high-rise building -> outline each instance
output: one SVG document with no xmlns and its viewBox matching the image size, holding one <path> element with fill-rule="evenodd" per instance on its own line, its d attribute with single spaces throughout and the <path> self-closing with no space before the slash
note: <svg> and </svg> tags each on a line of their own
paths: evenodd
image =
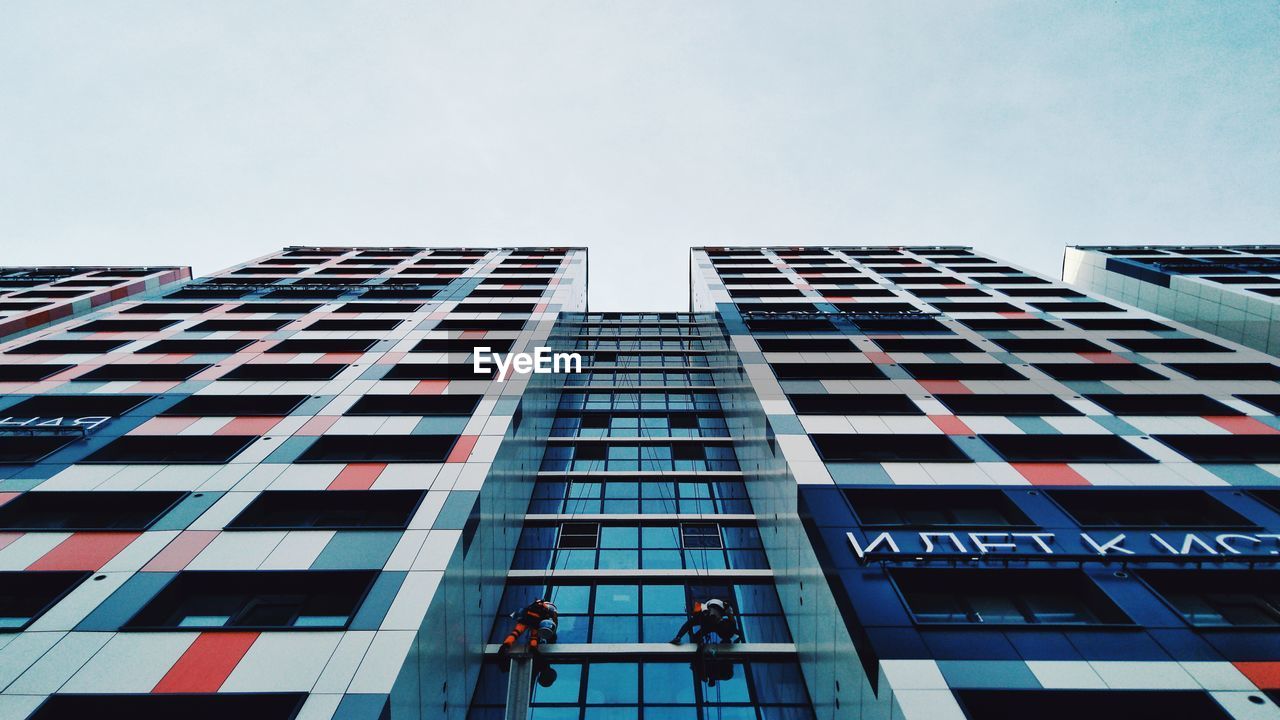
<svg viewBox="0 0 1280 720">
<path fill-rule="evenodd" d="M 1064 280 L 1095 292 L 1273 355 L 1280 355 L 1280 245 L 1264 246 L 1079 246 L 1066 248 L 1063 270 Z"/>
<path fill-rule="evenodd" d="M 190 279 L 190 269 L 171 267 L 0 267 L 0 339 L 18 335 L 47 326 L 52 323 L 78 316 L 105 305 L 143 293 L 157 291 L 168 285 Z"/>
<path fill-rule="evenodd" d="M 1280 676 L 1280 368 L 1273 358 L 958 247 L 697 248 L 691 253 L 691 313 L 600 313 L 587 310 L 586 251 L 578 248 L 293 248 L 181 286 L 148 293 L 0 346 L 0 718 L 132 718 L 665 720 L 1279 718 Z M 556 680 L 534 684 L 528 655 L 499 653 L 520 609 L 540 598 L 559 607 L 558 638 L 542 652 Z M 669 643 L 694 605 L 714 598 L 733 609 L 742 638 L 731 646 Z M 543 349 L 581 359 L 546 372 L 514 372 L 510 354 Z"/>
</svg>

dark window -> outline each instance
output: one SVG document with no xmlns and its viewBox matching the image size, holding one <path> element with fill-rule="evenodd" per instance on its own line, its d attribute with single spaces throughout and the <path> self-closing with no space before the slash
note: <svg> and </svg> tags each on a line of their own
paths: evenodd
<svg viewBox="0 0 1280 720">
<path fill-rule="evenodd" d="M 439 291 L 438 287 L 422 286 L 424 287 L 402 289 L 402 288 L 375 288 L 368 290 L 361 295 L 362 300 L 428 300 L 434 297 Z"/>
<path fill-rule="evenodd" d="M 989 527 L 1028 526 L 1032 524 L 1004 492 L 997 490 L 946 490 L 913 488 L 908 490 L 894 489 L 851 489 L 843 492 L 852 505 L 861 526 L 932 527 L 936 526 Z"/>
<path fill-rule="evenodd" d="M 599 547 L 600 523 L 565 523 L 561 525 L 556 547 L 560 549 L 594 549 Z"/>
<path fill-rule="evenodd" d="M 527 322 L 527 318 L 522 319 L 444 319 L 433 329 L 440 330 L 461 330 L 512 331 L 521 330 Z"/>
<path fill-rule="evenodd" d="M 407 314 L 418 311 L 424 303 L 402 302 L 346 302 L 333 312 L 338 314 L 355 313 L 384 313 Z"/>
<path fill-rule="evenodd" d="M 1063 320 L 1084 330 L 1103 330 L 1168 331 L 1174 329 L 1166 325 L 1144 318 L 1116 318 L 1112 319 L 1084 318 L 1072 318 Z"/>
<path fill-rule="evenodd" d="M 316 303 L 261 302 L 249 302 L 237 306 L 227 311 L 231 314 L 275 313 L 280 314 L 305 314 L 311 312 L 322 306 Z"/>
<path fill-rule="evenodd" d="M 1233 396 L 1239 399 L 1243 400 L 1273 415 L 1280 415 L 1280 394 L 1267 395 L 1257 394 L 1244 394 Z"/>
<path fill-rule="evenodd" d="M 256 436 L 221 435 L 217 436 L 124 436 L 116 439 L 79 462 L 85 463 L 114 464 L 218 464 L 228 462 L 256 440 Z"/>
<path fill-rule="evenodd" d="M 394 462 L 439 463 L 446 459 L 457 437 L 450 435 L 412 435 L 394 436 L 326 435 L 319 438 L 302 453 L 296 461 L 300 463 L 315 462 L 337 463 L 368 462 Z"/>
<path fill-rule="evenodd" d="M 896 568 L 890 574 L 916 621 L 922 624 L 1055 625 L 1089 625 L 1126 624 L 1130 621 L 1083 572 L 1072 570 L 1028 570 L 1003 568 L 996 570 L 939 570 Z"/>
<path fill-rule="evenodd" d="M 442 395 L 363 395 L 343 415 L 403 416 L 471 415 L 482 396 L 474 395 L 440 394 Z"/>
<path fill-rule="evenodd" d="M 490 362 L 488 372 L 474 373 L 474 366 L 470 363 L 400 363 L 391 367 L 383 378 L 387 380 L 479 380 L 491 378 L 496 375 L 496 365 Z"/>
<path fill-rule="evenodd" d="M 753 332 L 833 332 L 837 329 L 828 319 L 770 319 L 754 318 L 745 320 L 748 329 Z"/>
<path fill-rule="evenodd" d="M 1154 462 L 1154 460 L 1120 437 L 1111 435 L 983 435 L 982 439 L 990 445 L 1008 462 L 1014 463 L 1023 462 L 1029 463 L 1046 462 L 1053 463 L 1096 462 L 1124 463 L 1137 462 Z"/>
<path fill-rule="evenodd" d="M 206 364 L 157 364 L 113 363 L 99 367 L 73 379 L 80 381 L 184 381 L 210 367 Z"/>
<path fill-rule="evenodd" d="M 829 462 L 856 462 L 871 463 L 894 462 L 971 462 L 970 458 L 945 435 L 873 434 L 814 434 L 809 436 L 823 459 Z"/>
<path fill-rule="evenodd" d="M 722 549 L 724 545 L 719 525 L 714 523 L 681 523 L 680 528 L 682 547 L 686 549 Z"/>
<path fill-rule="evenodd" d="M 1280 626 L 1280 574 L 1274 570 L 1255 570 L 1245 571 L 1225 570 L 1191 571 L 1151 571 L 1142 573 L 1142 578 L 1174 608 L 1190 624 L 1199 627 L 1240 627 Z"/>
<path fill-rule="evenodd" d="M 1117 380 L 1138 381 L 1157 380 L 1162 381 L 1170 379 L 1165 376 L 1155 372 L 1145 366 L 1131 363 L 1083 363 L 1034 363 L 1033 367 L 1059 381 L 1098 381 Z"/>
<path fill-rule="evenodd" d="M 135 354 L 232 354 L 252 344 L 254 340 L 232 339 L 169 339 L 155 342 L 135 351 Z"/>
<path fill-rule="evenodd" d="M 1250 464 L 1257 463 L 1280 463 L 1280 443 L 1274 436 L 1266 435 L 1153 435 L 1155 439 L 1196 463 Z"/>
<path fill-rule="evenodd" d="M 291 321 L 287 319 L 209 319 L 201 322 L 188 329 L 192 331 L 274 331 L 286 325 Z"/>
<path fill-rule="evenodd" d="M 46 378 L 73 367 L 72 365 L 62 364 L 0 364 L 0 382 L 35 382 Z"/>
<path fill-rule="evenodd" d="M 142 531 L 148 528 L 179 501 L 186 496 L 186 492 L 148 491 L 89 491 L 47 492 L 34 491 L 24 493 L 0 507 L 0 529 L 23 531 Z"/>
<path fill-rule="evenodd" d="M 29 572 L 0 572 L 0 633 L 21 631 L 42 615 L 87 577 L 89 573 L 79 572 Z"/>
<path fill-rule="evenodd" d="M 920 415 L 924 412 L 905 395 L 845 393 L 846 394 L 796 394 L 787 396 L 798 414 L 837 415 Z"/>
<path fill-rule="evenodd" d="M 302 329 L 306 330 L 327 331 L 386 331 L 391 330 L 401 324 L 404 320 L 394 319 L 326 319 L 317 321 Z"/>
<path fill-rule="evenodd" d="M 991 341 L 1007 351 L 1015 353 L 1105 353 L 1110 351 L 1094 342 L 1081 338 L 1061 337 L 1057 338 L 1042 338 L 1028 339 L 1022 338 L 994 339 Z"/>
<path fill-rule="evenodd" d="M 917 306 L 907 303 L 884 303 L 874 302 L 842 303 L 836 302 L 835 306 L 839 311 L 856 314 L 894 314 L 917 313 L 921 311 Z"/>
<path fill-rule="evenodd" d="M 931 303 L 937 311 L 945 313 L 980 312 L 1019 312 L 1023 309 L 1008 303 L 995 301 L 967 302 L 940 302 L 936 301 Z"/>
<path fill-rule="evenodd" d="M 39 340 L 28 344 L 8 350 L 5 354 L 48 354 L 52 355 L 73 354 L 107 353 L 133 341 L 125 340 Z"/>
<path fill-rule="evenodd" d="M 1049 284 L 1049 281 L 1037 277 L 1029 276 L 984 276 L 974 275 L 969 277 L 973 281 L 989 285 L 1028 284 Z M 970 268 L 970 270 L 982 270 L 982 268 Z"/>
<path fill-rule="evenodd" d="M 1242 414 L 1237 410 L 1207 396 L 1194 394 L 1165 394 L 1153 395 L 1131 394 L 1089 394 L 1084 397 L 1115 415 L 1152 416 L 1229 416 Z"/>
<path fill-rule="evenodd" d="M 1011 367 L 1000 363 L 905 363 L 898 365 L 917 380 L 1026 380 L 1026 378 Z"/>
<path fill-rule="evenodd" d="M 302 395 L 191 395 L 157 414 L 164 416 L 183 416 L 206 417 L 229 416 L 284 416 L 289 414 L 309 397 Z"/>
<path fill-rule="evenodd" d="M 68 395 L 53 394 L 32 397 L 0 410 L 0 417 L 11 417 L 32 418 L 36 417 L 57 418 L 115 417 L 123 414 L 153 397 L 149 395 Z"/>
<path fill-rule="evenodd" d="M 124 629 L 153 628 L 285 630 L 289 629 L 343 629 L 348 625 L 378 573 L 377 571 L 348 570 L 344 571 L 284 571 L 182 572 L 125 625 Z"/>
<path fill-rule="evenodd" d="M 821 353 L 834 352 L 849 353 L 858 351 L 851 341 L 845 338 L 789 339 L 790 338 L 757 339 L 760 350 L 766 352 L 804 352 Z"/>
<path fill-rule="evenodd" d="M 1110 340 L 1130 351 L 1142 353 L 1227 353 L 1233 350 L 1200 338 L 1118 338 Z"/>
<path fill-rule="evenodd" d="M 1083 527 L 1252 527 L 1252 523 L 1205 492 L 1198 490 L 1165 490 L 1092 489 L 1088 490 L 1051 490 L 1048 494 Z"/>
<path fill-rule="evenodd" d="M 983 349 L 962 338 L 874 338 L 874 342 L 885 352 L 894 353 L 973 353 L 984 352 Z"/>
<path fill-rule="evenodd" d="M 492 303 L 470 302 L 461 302 L 454 308 L 453 312 L 496 313 L 532 313 L 535 308 L 535 303 Z"/>
<path fill-rule="evenodd" d="M 1103 302 L 1091 301 L 1068 301 L 1064 302 L 1030 302 L 1029 305 L 1041 311 L 1053 313 L 1094 312 L 1125 312 L 1121 308 Z"/>
<path fill-rule="evenodd" d="M 265 353 L 279 354 L 288 353 L 363 353 L 375 344 L 377 340 L 369 339 L 287 339 L 279 342 L 265 349 Z"/>
<path fill-rule="evenodd" d="M 70 329 L 69 332 L 151 332 L 160 330 L 176 324 L 182 321 L 169 319 L 147 320 L 102 319 L 89 322 Z"/>
<path fill-rule="evenodd" d="M 884 375 L 873 363 L 770 363 L 771 368 L 779 380 L 826 379 L 884 379 Z"/>
<path fill-rule="evenodd" d="M 227 380 L 263 381 L 282 380 L 329 380 L 335 377 L 348 366 L 344 364 L 332 363 L 317 364 L 313 363 L 304 364 L 294 363 L 249 363 L 233 368 L 219 379 Z"/>
<path fill-rule="evenodd" d="M 1261 380 L 1276 381 L 1280 380 L 1280 366 L 1264 363 L 1166 363 L 1167 366 L 1183 374 L 1198 380 Z"/>
<path fill-rule="evenodd" d="M 1082 413 L 1057 396 L 1045 394 L 1007 394 L 991 395 L 969 394 L 938 394 L 933 396 L 956 415 L 1038 416 L 1064 416 L 1081 415 Z"/>
<path fill-rule="evenodd" d="M 149 302 L 140 304 L 121 310 L 119 314 L 200 314 L 217 308 L 220 304 L 212 303 L 179 303 Z"/>
<path fill-rule="evenodd" d="M 1003 288 L 999 291 L 1007 296 L 1016 297 L 1061 297 L 1070 298 L 1085 297 L 1082 293 L 1072 290 L 1064 288 L 1040 287 L 1033 288 Z"/>
<path fill-rule="evenodd" d="M 28 302 L 0 302 L 0 312 L 22 312 L 39 308 L 50 304 L 51 303 Z"/>
<path fill-rule="evenodd" d="M 73 438 L 64 436 L 0 436 L 0 465 L 30 464 L 38 461 L 73 442 Z"/>
<path fill-rule="evenodd" d="M 422 353 L 432 352 L 437 353 L 472 353 L 476 347 L 484 347 L 489 348 L 491 352 L 506 353 L 510 351 L 514 341 L 510 339 L 466 338 L 430 338 L 419 341 L 409 352 Z"/>
<path fill-rule="evenodd" d="M 956 690 L 956 695 L 970 720 L 1007 720 L 1011 718 L 1034 718 L 1038 720 L 1078 720 L 1085 717 L 1094 720 L 1166 720 L 1170 718 L 1181 720 L 1230 720 L 1230 716 L 1207 693 L 1198 691 L 1074 690 Z"/>
<path fill-rule="evenodd" d="M 991 297 L 990 293 L 981 289 L 973 287 L 957 287 L 955 288 L 923 288 L 910 291 L 915 296 L 921 298 L 940 298 L 963 297 Z"/>
<path fill-rule="evenodd" d="M 339 530 L 362 529 L 405 529 L 425 493 L 420 490 L 319 490 L 315 491 L 265 491 L 259 494 L 236 518 L 226 525 L 226 529 L 334 529 Z"/>
<path fill-rule="evenodd" d="M 852 321 L 860 330 L 867 334 L 909 332 L 950 333 L 946 326 L 936 320 L 925 317 L 918 318 L 857 318 Z"/>
<path fill-rule="evenodd" d="M 1007 319 L 1003 318 L 997 319 L 956 319 L 959 323 L 975 331 L 1045 331 L 1060 330 L 1061 328 L 1045 320 L 1033 318 L 1013 318 Z"/>
</svg>

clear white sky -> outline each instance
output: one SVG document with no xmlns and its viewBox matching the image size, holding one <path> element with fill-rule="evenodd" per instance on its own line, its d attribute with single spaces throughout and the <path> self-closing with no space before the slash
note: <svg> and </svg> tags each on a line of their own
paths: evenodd
<svg viewBox="0 0 1280 720">
<path fill-rule="evenodd" d="M 1280 5 L 1274 2 L 866 2 L 840 1 L 430 2 L 11 0 L 0 5 L 0 264 L 188 264 L 204 274 L 288 244 L 458 245 L 571 244 L 591 247 L 593 308 L 678 309 L 687 303 L 687 247 L 708 244 L 967 244 L 1056 276 L 1065 243 L 1280 243 Z"/>
</svg>

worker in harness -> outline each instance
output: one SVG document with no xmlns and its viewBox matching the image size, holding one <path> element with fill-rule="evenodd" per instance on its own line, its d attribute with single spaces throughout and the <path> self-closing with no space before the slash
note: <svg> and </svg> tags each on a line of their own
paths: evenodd
<svg viewBox="0 0 1280 720">
<path fill-rule="evenodd" d="M 683 637 L 687 634 L 701 647 L 707 643 L 708 636 L 714 633 L 721 642 L 731 642 L 742 636 L 734 614 L 728 604 L 719 599 L 711 599 L 703 603 L 695 603 L 693 612 L 670 642 L 676 645 L 682 644 Z"/>
<path fill-rule="evenodd" d="M 500 657 L 505 657 L 519 637 L 528 631 L 529 635 L 528 645 L 531 652 L 536 653 L 541 639 L 540 635 L 544 635 L 542 625 L 546 621 L 551 621 L 548 637 L 554 639 L 555 631 L 558 621 L 558 612 L 555 605 L 548 599 L 540 599 L 534 601 L 524 608 L 511 614 L 510 617 L 516 620 L 516 624 L 503 641 L 499 651 Z M 507 668 L 504 662 L 502 666 L 504 672 Z"/>
<path fill-rule="evenodd" d="M 555 643 L 557 635 L 557 620 L 550 618 L 541 620 L 538 627 L 531 632 L 530 650 L 533 657 L 533 676 L 541 687 L 549 687 L 556 681 L 557 673 L 541 653 L 539 649 L 540 647 Z"/>
</svg>

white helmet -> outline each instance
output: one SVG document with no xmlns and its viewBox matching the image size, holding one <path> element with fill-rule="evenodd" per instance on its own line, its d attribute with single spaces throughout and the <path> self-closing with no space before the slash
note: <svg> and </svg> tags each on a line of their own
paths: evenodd
<svg viewBox="0 0 1280 720">
<path fill-rule="evenodd" d="M 726 604 L 722 601 L 718 599 L 711 599 L 706 602 L 705 605 L 708 608 L 716 608 L 723 612 L 727 609 Z"/>
</svg>

